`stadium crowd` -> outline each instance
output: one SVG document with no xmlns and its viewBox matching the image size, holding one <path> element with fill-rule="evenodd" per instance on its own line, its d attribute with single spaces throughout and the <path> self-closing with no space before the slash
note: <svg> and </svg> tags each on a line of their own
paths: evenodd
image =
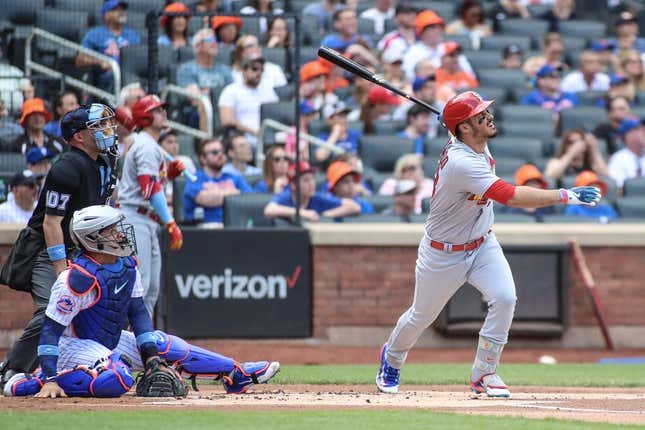
<svg viewBox="0 0 645 430">
<path fill-rule="evenodd" d="M 318 45 L 331 47 L 379 74 L 399 88 L 440 109 L 451 96 L 473 88 L 485 98 L 496 98 L 493 109 L 501 134 L 490 143 L 497 175 L 518 184 L 542 187 L 598 184 L 604 196 L 603 204 L 593 208 L 573 207 L 529 211 L 495 207 L 500 220 L 510 222 L 605 222 L 645 218 L 645 39 L 641 37 L 645 12 L 637 2 L 565 0 L 434 1 L 410 0 L 340 1 L 204 0 L 196 2 L 157 2 L 164 12 L 159 19 L 160 74 L 162 82 L 176 84 L 192 94 L 206 96 L 213 104 L 215 135 L 200 142 L 169 129 L 158 142 L 198 177 L 195 183 L 179 178 L 165 189 L 178 222 L 244 226 L 290 222 L 295 214 L 295 172 L 299 170 L 301 215 L 307 221 L 385 221 L 422 222 L 432 197 L 434 168 L 448 137 L 437 116 L 384 89 L 347 73 L 315 55 Z M 0 222 L 25 223 L 38 197 L 38 186 L 58 154 L 67 149 L 57 122 L 65 113 L 93 99 L 86 93 L 66 87 L 52 98 L 50 82 L 27 79 L 14 60 L 0 55 L 0 176 L 6 187 L 0 209 Z M 88 1 L 87 24 L 74 42 L 119 61 L 123 77 L 119 106 L 127 111 L 145 94 L 146 77 L 133 65 L 131 56 L 140 55 L 148 36 L 138 1 Z M 80 52 L 69 69 L 104 91 L 114 91 L 115 80 L 108 63 Z M 200 104 L 170 99 L 167 108 L 170 118 L 203 131 L 208 117 Z M 122 154 L 133 142 L 130 128 L 122 119 L 119 130 Z M 300 131 L 316 138 L 295 140 L 294 104 L 298 102 Z M 291 129 L 279 132 L 262 127 L 265 119 L 277 119 Z M 62 10 L 73 2 L 63 0 L 42 0 L 49 10 Z M 300 13 L 302 35 L 295 36 L 291 12 Z M 297 65 L 293 48 L 300 42 L 302 57 Z M 9 17 L 6 28 L 24 28 Z M 19 32 L 7 32 L 4 40 L 18 37 Z M 294 165 L 295 152 L 300 151 L 301 164 Z M 598 3 L 602 11 L 587 11 Z M 254 213 L 240 222 L 247 210 Z"/>
</svg>

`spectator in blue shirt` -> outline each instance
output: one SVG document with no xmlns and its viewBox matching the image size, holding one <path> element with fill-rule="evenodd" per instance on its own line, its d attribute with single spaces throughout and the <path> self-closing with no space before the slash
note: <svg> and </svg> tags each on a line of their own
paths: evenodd
<svg viewBox="0 0 645 430">
<path fill-rule="evenodd" d="M 407 111 L 406 118 L 406 128 L 397 134 L 398 136 L 407 138 L 413 141 L 411 152 L 423 155 L 425 141 L 429 131 L 429 112 L 424 108 L 416 104 Z"/>
<path fill-rule="evenodd" d="M 45 133 L 49 134 L 57 139 L 61 140 L 63 139 L 60 125 L 60 119 L 67 113 L 80 107 L 77 95 L 74 91 L 67 90 L 58 95 L 54 107 L 55 115 L 54 119 L 45 124 L 44 129 Z"/>
<path fill-rule="evenodd" d="M 102 8 L 102 14 L 105 25 L 95 27 L 89 30 L 81 42 L 82 46 L 112 58 L 118 62 L 120 57 L 120 50 L 127 46 L 141 44 L 140 35 L 133 29 L 124 27 L 127 20 L 126 11 L 128 6 L 127 2 L 118 0 L 106 0 Z M 79 52 L 76 61 L 76 66 L 80 68 L 92 67 L 92 83 L 97 86 L 107 91 L 112 91 L 114 84 L 114 79 L 108 62 L 90 56 Z"/>
<path fill-rule="evenodd" d="M 321 43 L 322 46 L 327 46 L 340 52 L 344 52 L 349 46 L 359 42 L 365 42 L 370 48 L 374 46 L 370 37 L 366 35 L 362 35 L 358 33 L 358 21 L 355 10 L 351 8 L 337 9 L 333 14 L 333 25 L 336 33 L 329 34 L 324 37 Z"/>
<path fill-rule="evenodd" d="M 573 209 L 571 205 L 565 208 L 565 215 L 572 215 L 598 219 L 599 222 L 604 223 L 617 219 L 618 215 L 616 211 L 612 205 L 603 200 L 595 205 L 597 206 L 586 206 L 582 208 Z M 597 186 L 601 191 L 602 198 L 606 197 L 607 189 L 607 184 L 594 172 L 590 170 L 586 170 L 577 175 L 575 179 L 574 186 Z"/>
<path fill-rule="evenodd" d="M 343 102 L 339 101 L 332 104 L 325 105 L 323 109 L 323 114 L 330 128 L 331 132 L 322 133 L 318 137 L 322 140 L 326 141 L 328 145 L 334 145 L 339 147 L 346 152 L 354 154 L 358 153 L 360 139 L 362 135 L 361 131 L 348 129 L 348 114 L 351 110 Z M 322 162 L 328 160 L 331 154 L 330 150 L 323 147 L 318 147 L 315 153 L 315 160 Z"/>
<path fill-rule="evenodd" d="M 300 162 L 299 166 L 300 210 L 300 215 L 305 221 L 318 222 L 321 216 L 333 218 L 340 218 L 348 216 L 360 214 L 360 205 L 351 199 L 335 197 L 327 194 L 315 192 L 316 183 L 314 173 L 310 165 L 305 162 Z M 282 218 L 293 219 L 296 213 L 295 206 L 295 191 L 296 167 L 295 163 L 289 167 L 288 176 L 290 183 L 290 188 L 282 193 L 274 196 L 264 209 L 264 215 L 268 218 Z"/>
<path fill-rule="evenodd" d="M 350 164 L 344 161 L 335 161 L 328 166 L 327 173 L 328 186 L 327 191 L 332 195 L 339 198 L 344 198 L 351 199 L 360 205 L 360 214 L 371 214 L 375 212 L 373 206 L 370 202 L 359 197 L 357 191 L 357 186 L 361 181 L 361 176 L 359 172 L 351 167 Z"/>
<path fill-rule="evenodd" d="M 187 182 L 184 191 L 183 199 L 184 207 L 184 219 L 189 222 L 195 220 L 195 209 L 199 206 L 204 208 L 204 223 L 223 223 L 223 206 L 224 198 L 229 195 L 236 195 L 253 191 L 245 180 L 239 176 L 221 172 L 226 160 L 223 144 L 217 139 L 210 139 L 202 142 L 199 152 L 199 159 L 202 169 L 197 171 L 196 175 L 197 179 L 195 182 Z"/>
<path fill-rule="evenodd" d="M 262 174 L 262 169 L 250 164 L 253 159 L 253 154 L 252 147 L 245 133 L 236 130 L 230 133 L 225 139 L 225 148 L 227 157 L 229 161 L 224 166 L 222 171 L 240 176 L 249 176 Z"/>
<path fill-rule="evenodd" d="M 562 92 L 560 89 L 561 82 L 562 68 L 548 64 L 544 64 L 536 74 L 536 89 L 530 92 L 523 97 L 521 104 L 526 105 L 535 105 L 551 110 L 555 113 L 559 113 L 561 110 L 579 105 L 579 99 L 574 93 Z"/>
</svg>

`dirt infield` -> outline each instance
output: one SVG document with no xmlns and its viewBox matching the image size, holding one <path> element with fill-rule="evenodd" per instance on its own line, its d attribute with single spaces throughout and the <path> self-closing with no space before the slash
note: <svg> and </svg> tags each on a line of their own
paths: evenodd
<svg viewBox="0 0 645 430">
<path fill-rule="evenodd" d="M 275 385 L 255 389 L 244 395 L 225 395 L 220 386 L 203 386 L 199 393 L 192 392 L 187 399 L 143 399 L 128 395 L 118 399 L 68 399 L 1 398 L 0 411 L 53 411 L 126 409 L 131 410 L 165 409 L 235 411 L 246 410 L 317 410 L 418 408 L 464 414 L 498 415 L 517 416 L 535 419 L 550 418 L 624 424 L 645 424 L 645 394 L 642 389 L 605 389 L 541 387 L 514 387 L 512 399 L 473 399 L 464 386 L 403 386 L 401 394 L 393 395 L 377 393 L 374 386 L 351 386 Z"/>
</svg>

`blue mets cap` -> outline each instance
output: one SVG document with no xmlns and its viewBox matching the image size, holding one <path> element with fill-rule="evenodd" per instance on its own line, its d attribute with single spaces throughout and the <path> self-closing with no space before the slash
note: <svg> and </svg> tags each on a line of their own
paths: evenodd
<svg viewBox="0 0 645 430">
<path fill-rule="evenodd" d="M 416 76 L 412 86 L 413 87 L 413 91 L 416 92 L 423 88 L 423 87 L 427 81 L 433 81 L 436 79 L 434 74 L 430 74 L 430 75 L 424 77 L 420 76 Z"/>
<path fill-rule="evenodd" d="M 45 159 L 51 159 L 55 155 L 48 151 L 47 147 L 33 147 L 27 151 L 26 156 L 26 160 L 28 164 L 35 164 Z"/>
<path fill-rule="evenodd" d="M 561 74 L 563 70 L 561 66 L 556 66 L 546 63 L 548 64 L 545 64 L 538 70 L 536 74 L 536 78 L 542 78 L 550 75 L 556 72 L 560 75 Z"/>
<path fill-rule="evenodd" d="M 126 10 L 128 6 L 127 2 L 118 0 L 106 0 L 103 5 L 102 8 L 102 15 L 104 15 L 108 12 L 121 6 Z"/>
<path fill-rule="evenodd" d="M 634 117 L 630 117 L 623 120 L 618 130 L 618 134 L 623 137 L 629 132 L 641 126 L 641 120 L 637 118 Z"/>
</svg>

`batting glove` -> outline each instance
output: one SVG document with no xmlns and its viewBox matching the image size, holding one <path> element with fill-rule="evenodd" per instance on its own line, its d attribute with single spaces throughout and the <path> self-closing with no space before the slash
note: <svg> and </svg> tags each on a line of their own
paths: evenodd
<svg viewBox="0 0 645 430">
<path fill-rule="evenodd" d="M 167 176 L 169 180 L 173 180 L 181 174 L 185 169 L 185 165 L 180 160 L 176 159 L 169 163 L 168 166 L 167 172 Z"/>
<path fill-rule="evenodd" d="M 166 230 L 170 236 L 170 249 L 174 251 L 181 249 L 183 242 L 183 236 L 179 228 L 174 220 L 173 220 L 165 225 Z"/>
<path fill-rule="evenodd" d="M 595 206 L 597 202 L 601 199 L 601 193 L 599 188 L 591 186 L 582 186 L 580 187 L 576 187 L 569 189 L 560 189 L 561 199 L 562 203 L 565 203 L 569 205 L 580 205 Z"/>
</svg>

